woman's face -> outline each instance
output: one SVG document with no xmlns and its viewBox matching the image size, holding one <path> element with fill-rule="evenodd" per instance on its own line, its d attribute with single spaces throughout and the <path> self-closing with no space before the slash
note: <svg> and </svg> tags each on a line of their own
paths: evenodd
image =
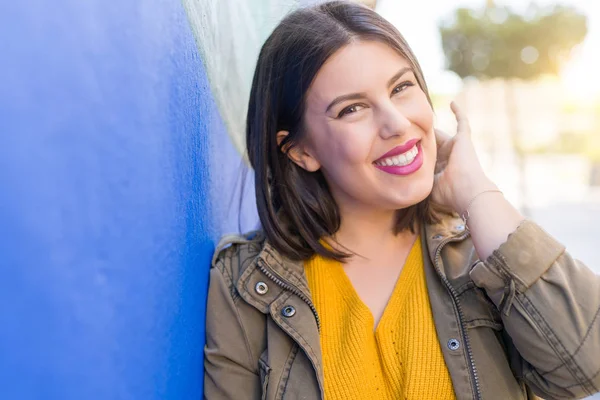
<svg viewBox="0 0 600 400">
<path fill-rule="evenodd" d="M 320 169 L 324 174 L 334 198 L 342 210 L 352 211 L 359 208 L 394 210 L 408 207 L 425 199 L 432 190 L 436 157 L 436 146 L 433 128 L 433 112 L 425 94 L 418 85 L 415 75 L 409 64 L 397 51 L 382 43 L 374 41 L 358 41 L 341 48 L 322 66 L 308 92 L 305 118 L 306 138 L 302 146 L 305 156 L 311 159 L 306 164 L 309 170 Z"/>
</svg>

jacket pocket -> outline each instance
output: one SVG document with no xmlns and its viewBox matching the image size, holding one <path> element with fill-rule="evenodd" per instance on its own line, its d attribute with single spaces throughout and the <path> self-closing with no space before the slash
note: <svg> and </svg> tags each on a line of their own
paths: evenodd
<svg viewBox="0 0 600 400">
<path fill-rule="evenodd" d="M 467 329 L 486 327 L 498 331 L 502 330 L 503 326 L 500 314 L 497 308 L 487 296 L 484 291 L 471 283 L 468 287 L 463 289 L 460 295 L 460 300 L 463 307 L 464 317 L 463 322 Z"/>
<path fill-rule="evenodd" d="M 503 338 L 504 330 L 500 313 L 498 309 L 487 296 L 483 290 L 470 283 L 460 291 L 460 298 L 464 317 L 463 324 L 467 329 L 471 347 L 473 359 L 480 377 L 480 387 L 484 399 L 523 400 L 528 399 L 526 389 L 521 379 L 517 377 L 511 367 L 510 358 Z"/>
<path fill-rule="evenodd" d="M 267 363 L 262 356 L 259 359 L 259 368 L 261 387 L 261 400 L 267 400 L 267 391 L 271 369 Z"/>
</svg>

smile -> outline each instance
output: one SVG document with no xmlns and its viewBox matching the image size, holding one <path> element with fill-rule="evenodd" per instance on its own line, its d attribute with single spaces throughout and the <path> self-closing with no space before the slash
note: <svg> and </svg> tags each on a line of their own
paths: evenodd
<svg viewBox="0 0 600 400">
<path fill-rule="evenodd" d="M 420 140 L 403 153 L 380 159 L 373 163 L 376 168 L 386 173 L 397 175 L 409 175 L 419 170 L 423 164 L 423 155 Z"/>
<path fill-rule="evenodd" d="M 375 165 L 382 166 L 404 166 L 409 164 L 413 162 L 417 155 L 418 155 L 419 151 L 416 143 L 413 147 L 406 152 L 395 156 L 386 158 L 375 162 Z"/>
</svg>

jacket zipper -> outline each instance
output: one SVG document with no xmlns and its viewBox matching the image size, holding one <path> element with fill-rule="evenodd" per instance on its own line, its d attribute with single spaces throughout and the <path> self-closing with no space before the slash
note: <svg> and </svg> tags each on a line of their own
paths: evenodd
<svg viewBox="0 0 600 400">
<path fill-rule="evenodd" d="M 481 400 L 479 379 L 468 335 L 463 325 L 464 316 L 460 302 L 458 298 L 458 294 L 445 275 L 441 273 L 438 263 L 442 248 L 449 242 L 465 240 L 469 235 L 468 231 L 460 236 L 455 236 L 446 239 L 437 247 L 434 262 L 435 268 L 453 299 L 459 318 L 461 334 L 466 348 L 470 366 L 470 372 L 473 379 L 475 396 L 476 400 Z M 318 330 L 320 333 L 320 319 L 315 307 L 307 296 L 295 287 L 287 283 L 280 277 L 271 270 L 265 266 L 263 262 L 259 260 L 257 264 L 259 268 L 265 275 L 279 286 L 288 291 L 296 295 L 309 306 L 316 320 Z"/>
<path fill-rule="evenodd" d="M 456 309 L 459 317 L 460 329 L 463 340 L 468 356 L 471 375 L 473 379 L 474 384 L 475 400 L 481 400 L 480 386 L 479 379 L 468 335 L 463 325 L 464 317 L 461 304 L 458 298 L 458 294 L 445 275 L 441 273 L 438 263 L 442 248 L 448 243 L 463 240 L 469 236 L 469 232 L 465 231 L 461 236 L 456 236 L 448 238 L 441 242 L 436 251 L 434 262 L 436 270 L 453 298 Z"/>
<path fill-rule="evenodd" d="M 320 320 L 316 308 L 308 297 L 297 288 L 287 283 L 273 271 L 265 266 L 263 262 L 260 259 L 257 264 L 259 268 L 265 275 L 279 286 L 286 290 L 291 292 L 301 298 L 310 308 L 315 318 L 317 325 L 318 330 L 320 333 Z"/>
</svg>

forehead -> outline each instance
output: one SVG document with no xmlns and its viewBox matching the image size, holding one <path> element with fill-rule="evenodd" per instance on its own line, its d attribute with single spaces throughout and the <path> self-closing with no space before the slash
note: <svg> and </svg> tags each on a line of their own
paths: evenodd
<svg viewBox="0 0 600 400">
<path fill-rule="evenodd" d="M 327 102 L 340 95 L 358 92 L 367 92 L 371 90 L 385 88 L 389 79 L 401 69 L 405 67 L 411 67 L 411 65 L 399 52 L 388 45 L 377 41 L 357 41 L 344 46 L 330 57 L 321 68 L 317 74 L 307 94 L 308 101 L 319 102 Z"/>
</svg>

